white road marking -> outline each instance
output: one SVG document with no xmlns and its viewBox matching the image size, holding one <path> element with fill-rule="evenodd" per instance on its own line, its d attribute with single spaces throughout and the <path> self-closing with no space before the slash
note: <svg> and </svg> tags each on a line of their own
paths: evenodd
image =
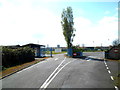
<svg viewBox="0 0 120 90">
<path fill-rule="evenodd" d="M 88 58 L 87 61 L 88 61 L 92 60 Z"/>
<path fill-rule="evenodd" d="M 105 64 L 106 66 L 106 62 L 104 62 Z"/>
<path fill-rule="evenodd" d="M 55 61 L 59 59 L 57 58 L 56 58 Z"/>
<path fill-rule="evenodd" d="M 107 67 L 108 67 L 106 63 L 105 65 Z"/>
<path fill-rule="evenodd" d="M 71 61 L 67 63 L 59 69 L 59 71 L 55 73 L 55 75 L 45 84 L 47 85 L 43 85 L 45 86 L 43 88 L 42 86 L 43 90 L 47 88 L 47 87 L 51 82 L 58 74 L 65 66 L 74 61 Z"/>
<path fill-rule="evenodd" d="M 109 71 L 108 69 L 108 73 L 111 73 L 110 69 Z"/>
<path fill-rule="evenodd" d="M 95 56 L 89 56 L 87 57 L 94 58 L 98 58 Z"/>
<path fill-rule="evenodd" d="M 116 90 L 119 90 L 117 86 L 114 86 Z"/>
<path fill-rule="evenodd" d="M 108 66 L 107 68 L 106 66 L 107 70 L 109 70 Z"/>
<path fill-rule="evenodd" d="M 106 63 L 106 61 L 104 60 L 105 65 Z"/>
<path fill-rule="evenodd" d="M 106 61 L 105 63 L 105 59 L 104 62 L 109 74 L 111 74 L 111 72 L 108 67 Z M 117 86 L 113 86 L 115 87 L 115 90 L 119 90 Z M 114 80 L 113 76 L 110 76 L 111 79 Z"/>
<path fill-rule="evenodd" d="M 107 64 L 105 60 L 104 61 L 105 65 L 107 69 L 109 69 Z"/>
<path fill-rule="evenodd" d="M 114 76 L 110 76 L 112 80 L 114 80 L 113 77 Z"/>
<path fill-rule="evenodd" d="M 49 80 L 57 70 L 62 64 L 65 60 L 67 58 L 65 57 L 64 59 L 53 72 L 47 79 L 40 88 L 44 88 L 44 87 L 47 83 Z"/>
</svg>

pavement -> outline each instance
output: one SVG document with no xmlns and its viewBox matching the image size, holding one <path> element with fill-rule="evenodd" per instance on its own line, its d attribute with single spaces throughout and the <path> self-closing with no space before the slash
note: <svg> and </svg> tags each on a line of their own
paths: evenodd
<svg viewBox="0 0 120 90">
<path fill-rule="evenodd" d="M 63 55 L 65 54 L 60 54 L 54 55 L 54 57 L 53 58 L 49 58 L 43 61 L 31 66 L 27 68 L 17 72 L 11 75 L 0 80 L 1 84 L 0 88 L 4 90 L 9 89 L 26 89 L 31 88 L 37 90 L 46 90 L 51 88 L 54 89 L 58 89 L 58 88 L 63 90 L 70 89 L 72 90 L 73 88 L 79 90 L 102 90 L 118 90 L 118 86 L 114 83 L 115 79 L 114 76 L 117 75 L 118 71 L 118 62 L 112 61 L 108 61 L 99 59 L 100 58 L 102 57 L 103 53 L 99 54 L 101 53 L 86 53 L 82 54 L 88 56 L 85 58 L 79 59 L 81 58 L 68 58 Z M 94 58 L 93 60 L 93 57 L 98 57 L 98 59 L 96 59 Z"/>
</svg>

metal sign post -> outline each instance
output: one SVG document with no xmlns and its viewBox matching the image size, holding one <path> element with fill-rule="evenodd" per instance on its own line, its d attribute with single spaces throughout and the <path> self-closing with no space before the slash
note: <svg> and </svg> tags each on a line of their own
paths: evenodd
<svg viewBox="0 0 120 90">
<path fill-rule="evenodd" d="M 50 55 L 52 58 L 52 48 L 50 48 Z"/>
</svg>

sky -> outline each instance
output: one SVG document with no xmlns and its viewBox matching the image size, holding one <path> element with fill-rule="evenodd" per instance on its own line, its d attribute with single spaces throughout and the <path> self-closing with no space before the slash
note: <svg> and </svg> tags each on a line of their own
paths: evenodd
<svg viewBox="0 0 120 90">
<path fill-rule="evenodd" d="M 43 0 L 0 0 L 0 45 L 22 45 L 30 43 L 32 43 L 44 45 L 52 47 L 59 45 L 62 47 L 66 47 L 66 43 L 63 34 L 63 32 L 61 24 L 61 15 L 62 11 L 68 7 L 72 7 L 74 19 L 74 27 L 76 30 L 75 34 L 77 35 L 74 38 L 73 45 L 78 45 L 83 46 L 81 45 L 88 46 L 108 46 L 112 44 L 113 40 L 117 39 L 118 37 L 118 9 L 119 11 L 118 4 L 118 0 L 97 0 L 99 1 L 93 0 Z"/>
</svg>

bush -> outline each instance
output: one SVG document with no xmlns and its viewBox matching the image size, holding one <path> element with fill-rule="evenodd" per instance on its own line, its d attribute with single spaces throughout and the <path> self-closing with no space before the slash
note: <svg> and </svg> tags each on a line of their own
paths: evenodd
<svg viewBox="0 0 120 90">
<path fill-rule="evenodd" d="M 72 49 L 73 49 L 73 53 L 76 52 L 83 52 L 83 49 L 78 46 L 73 46 Z"/>
<path fill-rule="evenodd" d="M 21 47 L 16 49 L 12 49 L 8 47 L 3 47 L 2 50 L 2 66 L 6 68 L 13 66 L 22 64 L 28 62 L 36 60 L 33 58 L 35 57 L 33 49 L 32 49 L 28 47 Z"/>
</svg>

